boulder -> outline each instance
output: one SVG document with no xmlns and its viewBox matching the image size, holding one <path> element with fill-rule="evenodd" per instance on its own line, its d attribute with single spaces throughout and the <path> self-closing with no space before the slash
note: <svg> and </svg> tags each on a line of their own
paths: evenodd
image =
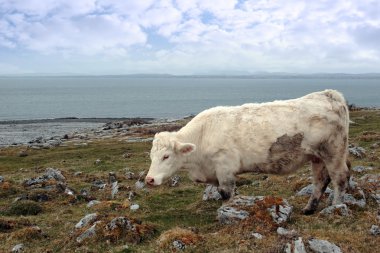
<svg viewBox="0 0 380 253">
<path fill-rule="evenodd" d="M 350 210 L 348 208 L 346 204 L 337 204 L 339 205 L 334 205 L 324 208 L 320 213 L 320 214 L 325 215 L 330 215 L 337 214 L 343 216 L 348 216 L 350 214 Z"/>
<path fill-rule="evenodd" d="M 313 253 L 340 253 L 342 252 L 340 248 L 336 245 L 325 240 L 312 239 L 308 241 L 309 247 Z"/>
<path fill-rule="evenodd" d="M 222 198 L 222 197 L 219 192 L 216 186 L 215 186 L 208 184 L 205 189 L 202 197 L 203 201 L 212 200 L 221 200 Z"/>
<path fill-rule="evenodd" d="M 23 184 L 24 186 L 28 187 L 39 184 L 43 184 L 51 180 L 54 180 L 58 182 L 65 182 L 66 179 L 62 174 L 60 170 L 53 168 L 47 168 L 44 174 L 38 177 L 32 178 L 24 181 Z"/>
<path fill-rule="evenodd" d="M 82 243 L 85 240 L 95 236 L 96 234 L 96 227 L 98 223 L 99 222 L 95 222 L 91 227 L 77 237 L 76 240 L 78 243 Z"/>
<path fill-rule="evenodd" d="M 111 220 L 106 226 L 106 230 L 107 230 L 111 231 L 116 229 L 127 230 L 134 230 L 135 227 L 134 226 L 132 222 L 126 217 L 120 216 L 122 217 L 117 217 Z"/>
<path fill-rule="evenodd" d="M 75 226 L 76 229 L 79 229 L 91 224 L 98 219 L 98 217 L 97 213 L 91 213 L 93 214 L 89 214 L 82 218 Z"/>
<path fill-rule="evenodd" d="M 309 196 L 313 193 L 314 187 L 314 185 L 312 184 L 308 184 L 310 185 L 306 186 L 296 193 L 296 196 Z M 327 186 L 325 193 L 329 194 L 333 191 L 328 187 Z"/>
</svg>

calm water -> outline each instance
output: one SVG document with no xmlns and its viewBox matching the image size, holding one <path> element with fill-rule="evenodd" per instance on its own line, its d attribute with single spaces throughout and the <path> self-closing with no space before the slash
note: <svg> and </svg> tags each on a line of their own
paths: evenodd
<svg viewBox="0 0 380 253">
<path fill-rule="evenodd" d="M 0 120 L 31 119 L 40 119 L 66 117 L 143 117 L 166 118 L 177 118 L 197 113 L 207 108 L 219 105 L 237 105 L 249 102 L 258 102 L 295 98 L 311 92 L 330 88 L 340 90 L 349 102 L 359 106 L 380 107 L 380 79 L 278 79 L 201 78 L 146 78 L 112 77 L 19 77 L 17 78 L 0 78 Z"/>
</svg>

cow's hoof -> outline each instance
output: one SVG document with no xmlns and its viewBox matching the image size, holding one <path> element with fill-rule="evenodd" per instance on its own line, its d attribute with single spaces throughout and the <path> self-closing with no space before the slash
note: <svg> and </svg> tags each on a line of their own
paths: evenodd
<svg viewBox="0 0 380 253">
<path fill-rule="evenodd" d="M 222 200 L 229 200 L 231 197 L 231 193 L 223 190 L 219 190 L 219 192 L 222 198 Z"/>
<path fill-rule="evenodd" d="M 307 209 L 305 208 L 300 212 L 304 215 L 310 215 L 314 214 L 316 210 L 312 209 Z"/>
</svg>

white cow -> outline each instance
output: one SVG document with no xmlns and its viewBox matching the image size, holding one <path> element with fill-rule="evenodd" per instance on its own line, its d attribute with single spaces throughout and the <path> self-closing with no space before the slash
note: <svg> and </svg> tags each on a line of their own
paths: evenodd
<svg viewBox="0 0 380 253">
<path fill-rule="evenodd" d="M 162 132 L 155 135 L 150 155 L 152 162 L 145 181 L 150 185 L 160 185 L 180 169 L 187 171 L 191 179 L 196 182 L 209 183 L 216 185 L 224 198 L 228 198 L 233 194 L 235 185 L 235 175 L 247 172 L 257 172 L 277 174 L 285 174 L 293 172 L 307 162 L 311 160 L 313 177 L 314 191 L 308 203 L 302 212 L 309 214 L 314 212 L 324 191 L 331 180 L 335 189 L 333 204 L 339 204 L 346 188 L 349 175 L 349 170 L 346 163 L 348 144 L 349 114 L 345 100 L 341 94 L 333 89 L 309 94 L 303 97 L 296 99 L 257 104 L 250 103 L 239 106 L 217 107 L 206 110 L 200 113 L 185 126 L 177 132 Z"/>
</svg>

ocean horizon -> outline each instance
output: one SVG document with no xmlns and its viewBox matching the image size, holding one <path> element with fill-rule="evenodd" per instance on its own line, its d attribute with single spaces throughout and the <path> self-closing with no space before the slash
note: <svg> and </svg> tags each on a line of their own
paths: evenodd
<svg viewBox="0 0 380 253">
<path fill-rule="evenodd" d="M 369 75 L 335 75 L 327 74 L 298 76 L 280 74 L 278 75 L 223 76 L 181 76 L 159 75 L 105 76 L 24 76 L 0 77 L 0 121 L 52 119 L 57 118 L 130 118 L 134 117 L 176 119 L 196 114 L 205 109 L 221 105 L 230 106 L 248 103 L 257 103 L 296 98 L 312 92 L 328 89 L 335 89 L 343 93 L 348 103 L 361 107 L 380 107 L 380 76 L 375 74 Z"/>
</svg>

